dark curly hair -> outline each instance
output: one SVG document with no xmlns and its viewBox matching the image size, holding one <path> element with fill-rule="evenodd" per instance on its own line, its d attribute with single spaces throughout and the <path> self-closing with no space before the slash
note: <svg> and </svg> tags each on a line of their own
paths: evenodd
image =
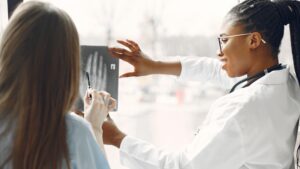
<svg viewBox="0 0 300 169">
<path fill-rule="evenodd" d="M 290 25 L 291 42 L 293 58 L 294 65 L 298 81 L 300 81 L 300 2 L 295 0 L 280 0 L 276 1 L 264 0 L 246 0 L 231 9 L 228 14 L 227 18 L 235 23 L 243 25 L 245 33 L 252 32 L 260 32 L 263 38 L 268 44 L 272 52 L 273 57 L 277 58 L 279 53 L 279 49 L 284 32 L 284 26 L 288 24 Z"/>
</svg>

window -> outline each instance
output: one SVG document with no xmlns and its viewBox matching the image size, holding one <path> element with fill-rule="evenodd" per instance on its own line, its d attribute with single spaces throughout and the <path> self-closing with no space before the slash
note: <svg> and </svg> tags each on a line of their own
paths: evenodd
<svg viewBox="0 0 300 169">
<path fill-rule="evenodd" d="M 229 0 L 225 1 L 219 0 L 206 1 L 192 0 L 129 0 L 125 1 L 121 0 L 44 0 L 55 4 L 68 12 L 74 21 L 78 29 L 82 45 L 108 45 L 113 46 L 118 45 L 114 40 L 121 39 L 132 39 L 139 43 L 143 51 L 155 59 L 171 59 L 166 56 L 185 56 L 189 55 L 200 56 L 209 56 L 214 57 L 218 47 L 216 39 L 224 16 L 229 9 L 237 3 L 237 0 Z M 145 77 L 120 79 L 119 84 L 119 111 L 110 113 L 121 130 L 130 135 L 149 141 L 154 144 L 165 147 L 170 150 L 178 150 L 178 147 L 182 147 L 191 141 L 197 128 L 202 122 L 212 102 L 218 97 L 224 94 L 225 91 L 212 84 L 187 83 L 179 82 L 173 77 L 163 76 L 149 76 Z M 119 154 L 117 149 L 107 146 L 106 149 L 111 168 L 125 168 L 120 165 L 119 159 Z M 121 61 L 120 70 L 121 73 L 132 70 L 131 66 Z M 0 24 L 5 23 L 5 15 L 1 13 Z M 285 49 L 281 55 L 291 55 Z M 288 46 L 284 44 L 284 49 Z M 1 3 L 0 7 L 4 7 Z"/>
<path fill-rule="evenodd" d="M 131 39 L 137 41 L 140 45 L 143 51 L 155 59 L 170 59 L 163 56 L 184 56 L 188 55 L 201 56 L 209 56 L 214 57 L 217 50 L 217 45 L 216 36 L 219 32 L 223 17 L 230 8 L 238 2 L 235 0 L 226 1 L 206 1 L 190 0 L 186 1 L 176 0 L 130 0 L 126 1 L 118 0 L 88 0 L 84 1 L 76 0 L 71 1 L 67 0 L 48 0 L 67 11 L 73 19 L 78 29 L 80 36 L 82 45 L 108 45 L 113 46 L 118 45 L 115 41 L 118 39 Z M 112 112 L 111 115 L 121 129 L 128 134 L 149 141 L 154 144 L 165 147 L 170 150 L 178 150 L 178 147 L 182 147 L 191 141 L 197 128 L 201 123 L 205 116 L 211 103 L 218 97 L 224 94 L 225 91 L 211 84 L 187 83 L 178 82 L 176 78 L 165 76 L 148 76 L 146 77 L 120 79 L 119 84 L 119 108 L 118 112 Z M 117 149 L 107 146 L 106 149 L 111 168 L 125 168 L 120 165 L 119 159 L 119 153 Z M 123 73 L 133 68 L 126 63 L 120 62 L 120 73 Z M 221 5 L 215 6 L 216 2 Z"/>
</svg>

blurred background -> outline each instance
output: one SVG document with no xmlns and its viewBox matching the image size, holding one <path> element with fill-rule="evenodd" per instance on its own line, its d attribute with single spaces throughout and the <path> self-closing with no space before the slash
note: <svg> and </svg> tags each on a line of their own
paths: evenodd
<svg viewBox="0 0 300 169">
<path fill-rule="evenodd" d="M 222 31 L 222 19 L 231 8 L 238 3 L 238 0 L 144 0 L 44 0 L 52 3 L 67 11 L 74 21 L 78 29 L 80 36 L 81 45 L 97 45 L 120 46 L 116 43 L 116 39 L 130 39 L 136 41 L 144 52 L 154 59 L 161 60 L 170 60 L 188 56 L 209 57 L 217 58 L 216 54 L 218 47 L 217 37 Z M 123 78 L 119 80 L 119 108 L 117 112 L 112 112 L 111 115 L 121 130 L 128 134 L 145 140 L 157 146 L 164 148 L 169 151 L 179 151 L 193 139 L 195 133 L 205 117 L 211 104 L 219 97 L 229 92 L 208 82 L 183 82 L 172 76 L 160 76 L 156 75 L 136 78 Z M 292 64 L 288 29 L 286 31 L 280 54 L 281 62 Z M 106 145 L 106 150 L 111 168 L 126 169 L 120 165 L 118 149 Z M 7 22 L 7 13 L 3 12 L 6 0 L 0 0 L 0 35 Z M 129 64 L 120 61 L 120 74 L 124 73 L 133 69 Z"/>
</svg>

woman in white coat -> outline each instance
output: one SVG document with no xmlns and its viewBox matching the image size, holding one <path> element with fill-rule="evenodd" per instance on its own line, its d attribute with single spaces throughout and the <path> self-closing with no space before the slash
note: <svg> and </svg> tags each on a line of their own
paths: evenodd
<svg viewBox="0 0 300 169">
<path fill-rule="evenodd" d="M 253 169 L 273 169 L 294 168 L 293 154 L 296 140 L 298 121 L 300 113 L 300 92 L 299 88 L 300 70 L 300 2 L 296 1 L 284 1 L 272 2 L 268 0 L 246 0 L 231 9 L 225 19 L 222 33 L 218 38 L 220 45 L 219 60 L 208 58 L 185 58 L 175 62 L 164 62 L 151 60 L 143 53 L 135 42 L 128 40 L 118 42 L 129 48 L 111 48 L 110 50 L 113 56 L 121 59 L 133 65 L 134 71 L 123 74 L 122 77 L 140 76 L 154 74 L 164 74 L 177 75 L 183 80 L 212 81 L 226 87 L 232 87 L 230 93 L 218 99 L 211 107 L 207 117 L 199 132 L 192 142 L 182 151 L 176 152 L 165 152 L 144 141 L 126 135 L 118 129 L 111 119 L 103 124 L 105 143 L 120 148 L 121 163 L 131 169 L 159 169 L 240 169 L 244 168 Z M 289 66 L 280 64 L 278 60 L 279 47 L 283 36 L 284 28 L 286 24 L 290 25 L 293 56 L 296 73 L 296 78 L 291 75 Z M 234 85 L 237 79 L 242 80 Z M 234 77 L 245 77 L 243 79 Z"/>
</svg>

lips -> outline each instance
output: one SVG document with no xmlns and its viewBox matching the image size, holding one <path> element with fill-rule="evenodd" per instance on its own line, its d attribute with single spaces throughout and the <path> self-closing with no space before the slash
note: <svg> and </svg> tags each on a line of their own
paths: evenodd
<svg viewBox="0 0 300 169">
<path fill-rule="evenodd" d="M 220 58 L 220 61 L 223 62 L 227 62 L 227 59 L 225 58 Z"/>
<path fill-rule="evenodd" d="M 223 63 L 222 68 L 222 69 L 226 70 L 226 65 L 227 59 L 225 58 L 220 58 L 220 61 Z"/>
</svg>

